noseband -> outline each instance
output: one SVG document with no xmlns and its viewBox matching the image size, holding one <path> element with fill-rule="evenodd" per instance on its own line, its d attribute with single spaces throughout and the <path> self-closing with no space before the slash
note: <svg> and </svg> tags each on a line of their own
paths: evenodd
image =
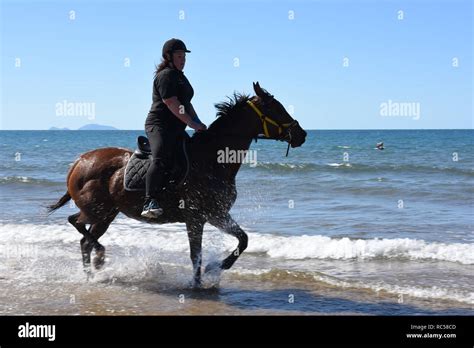
<svg viewBox="0 0 474 348">
<path fill-rule="evenodd" d="M 268 139 L 282 141 L 288 141 L 288 146 L 286 156 L 288 156 L 288 154 L 292 137 L 291 132 L 294 127 L 298 126 L 298 121 L 294 120 L 290 123 L 280 123 L 276 121 L 270 117 L 264 114 L 252 101 L 248 100 L 247 103 L 255 112 L 261 121 L 263 126 L 264 136 L 262 137 L 256 137 L 255 140 L 260 139 Z M 278 130 L 278 135 L 271 137 L 268 128 L 269 124 L 277 128 Z"/>
</svg>

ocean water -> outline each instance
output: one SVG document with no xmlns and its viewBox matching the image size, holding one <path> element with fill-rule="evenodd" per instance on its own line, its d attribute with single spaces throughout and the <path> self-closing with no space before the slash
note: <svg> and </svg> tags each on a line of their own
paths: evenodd
<svg viewBox="0 0 474 348">
<path fill-rule="evenodd" d="M 45 215 L 45 206 L 57 200 L 66 191 L 65 178 L 70 165 L 79 154 L 95 148 L 111 146 L 134 148 L 139 131 L 0 131 L 0 314 L 294 314 L 434 314 L 472 315 L 474 306 L 474 177 L 473 130 L 377 130 L 329 131 L 309 131 L 306 143 L 285 157 L 286 144 L 279 142 L 260 140 L 250 148 L 257 152 L 257 166 L 243 165 L 237 177 L 238 198 L 231 212 L 235 219 L 249 234 L 249 246 L 231 270 L 204 280 L 210 290 L 197 294 L 187 288 L 192 272 L 184 224 L 148 225 L 119 215 L 101 240 L 107 251 L 106 267 L 87 280 L 83 272 L 79 245 L 80 235 L 65 219 L 78 210 L 72 205 L 67 205 L 50 216 Z M 206 225 L 204 239 L 204 263 L 222 258 L 236 246 L 236 240 Z M 385 151 L 375 150 L 375 143 L 384 141 Z"/>
</svg>

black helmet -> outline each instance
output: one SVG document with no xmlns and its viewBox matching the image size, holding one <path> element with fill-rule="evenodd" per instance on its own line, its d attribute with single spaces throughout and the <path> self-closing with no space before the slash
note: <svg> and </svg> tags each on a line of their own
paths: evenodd
<svg viewBox="0 0 474 348">
<path fill-rule="evenodd" d="M 186 46 L 183 41 L 173 38 L 165 42 L 164 47 L 163 45 L 162 55 L 164 59 L 167 59 L 166 55 L 169 54 L 171 55 L 173 51 L 182 50 L 188 53 L 192 51 L 187 50 Z"/>
</svg>

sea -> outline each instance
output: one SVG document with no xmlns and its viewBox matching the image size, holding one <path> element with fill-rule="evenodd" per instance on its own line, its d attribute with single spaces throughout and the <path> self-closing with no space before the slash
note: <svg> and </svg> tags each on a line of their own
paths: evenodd
<svg viewBox="0 0 474 348">
<path fill-rule="evenodd" d="M 79 242 L 82 236 L 67 222 L 67 217 L 78 211 L 72 202 L 48 216 L 45 206 L 57 201 L 66 191 L 65 179 L 71 164 L 80 154 L 101 147 L 125 147 L 133 150 L 141 131 L 0 131 L 0 315 L 342 315 L 474 315 L 474 153 L 473 148 L 474 130 L 309 130 L 306 142 L 299 148 L 291 149 L 286 158 L 286 143 L 264 140 L 251 144 L 257 162 L 244 164 L 236 177 L 238 198 L 230 213 L 249 236 L 248 248 L 230 270 L 205 276 L 203 290 L 193 290 L 190 286 L 192 271 L 185 224 L 150 225 L 119 215 L 100 241 L 106 248 L 106 266 L 88 276 L 83 272 Z M 221 259 L 235 248 L 237 240 L 206 224 L 203 243 L 203 264 Z M 377 142 L 384 142 L 384 151 L 376 148 Z"/>
</svg>

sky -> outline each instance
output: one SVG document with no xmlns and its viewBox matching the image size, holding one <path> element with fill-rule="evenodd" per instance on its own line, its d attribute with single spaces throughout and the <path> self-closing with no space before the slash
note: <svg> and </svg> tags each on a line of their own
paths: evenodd
<svg viewBox="0 0 474 348">
<path fill-rule="evenodd" d="M 181 38 L 190 50 L 184 71 L 195 91 L 192 103 L 202 121 L 208 125 L 216 118 L 214 104 L 224 100 L 235 91 L 253 94 L 252 83 L 257 81 L 280 101 L 305 129 L 434 129 L 473 128 L 473 0 L 343 1 L 283 1 L 267 0 L 245 1 L 178 1 L 112 0 L 50 1 L 0 0 L 1 130 L 28 130 L 47 129 L 53 126 L 74 129 L 89 123 L 108 125 L 121 129 L 142 129 L 151 104 L 154 65 L 160 63 L 162 44 L 171 37 Z"/>
</svg>

